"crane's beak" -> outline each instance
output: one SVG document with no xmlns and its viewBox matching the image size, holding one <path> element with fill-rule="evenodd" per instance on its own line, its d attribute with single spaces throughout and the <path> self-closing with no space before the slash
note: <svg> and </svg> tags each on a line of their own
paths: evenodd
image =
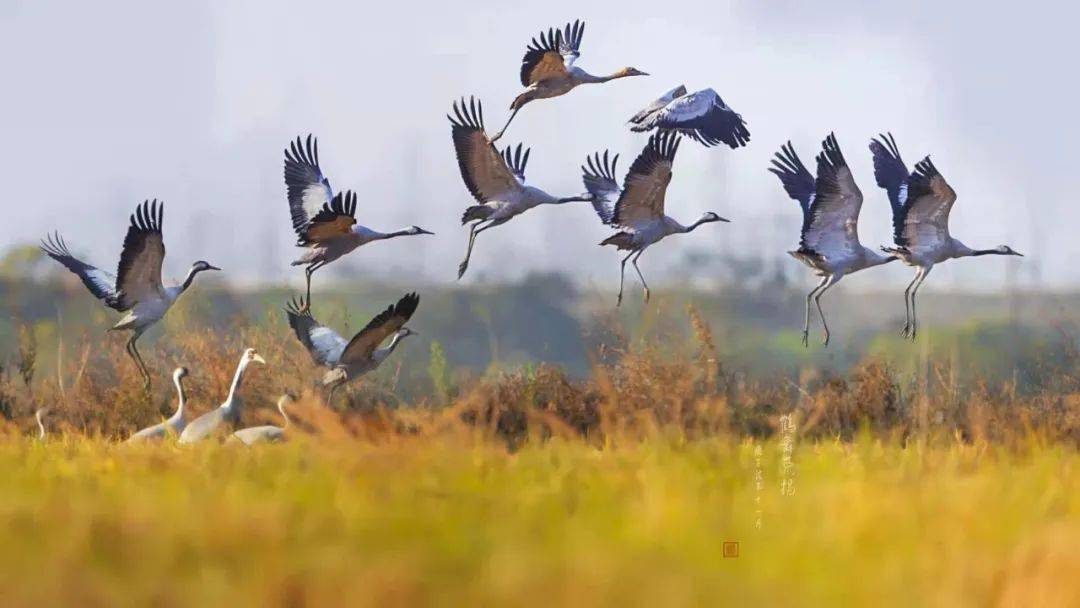
<svg viewBox="0 0 1080 608">
<path fill-rule="evenodd" d="M 266 362 L 262 356 L 258 354 L 254 354 L 252 357 L 252 361 L 257 362 L 261 364 L 266 365 Z"/>
<path fill-rule="evenodd" d="M 1013 251 L 1012 254 L 1016 256 L 1023 257 L 1025 257 L 1024 254 L 1018 253 L 1020 252 Z"/>
<path fill-rule="evenodd" d="M 717 216 L 719 221 L 727 223 L 728 223 L 732 222 L 728 219 L 723 217 Z"/>
<path fill-rule="evenodd" d="M 417 227 L 418 232 L 421 234 L 433 235 L 436 234 L 430 231 L 429 231 L 422 228 Z"/>
<path fill-rule="evenodd" d="M 208 264 L 208 270 L 222 271 L 221 270 L 221 268 L 211 265 Z"/>
</svg>

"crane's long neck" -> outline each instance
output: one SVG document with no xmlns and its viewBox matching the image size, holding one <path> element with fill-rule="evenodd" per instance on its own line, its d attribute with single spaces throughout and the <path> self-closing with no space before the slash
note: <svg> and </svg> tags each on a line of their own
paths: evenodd
<svg viewBox="0 0 1080 608">
<path fill-rule="evenodd" d="M 195 276 L 201 271 L 194 265 L 188 272 L 185 278 L 180 287 L 179 293 L 182 293 L 188 289 L 191 285 Z"/>
<path fill-rule="evenodd" d="M 389 344 L 385 347 L 376 351 L 374 356 L 379 364 L 392 353 L 397 348 L 403 337 L 403 333 L 398 332 L 393 335 Z"/>
<path fill-rule="evenodd" d="M 550 202 L 553 204 L 561 204 L 573 202 L 589 202 L 593 200 L 593 197 L 589 194 L 580 194 L 567 197 L 561 197 L 555 198 Z"/>
<path fill-rule="evenodd" d="M 277 407 L 284 421 L 283 428 L 287 428 L 291 422 L 286 412 L 285 405 L 285 400 L 283 399 L 278 401 Z"/>
<path fill-rule="evenodd" d="M 232 408 L 237 393 L 239 389 L 248 364 L 248 362 L 245 358 L 237 367 L 234 377 L 225 405 Z"/>
<path fill-rule="evenodd" d="M 46 437 L 46 430 L 43 421 L 43 414 L 45 413 L 43 409 L 39 409 L 39 410 L 35 412 L 35 417 L 39 430 L 38 440 L 44 440 Z"/>
<path fill-rule="evenodd" d="M 178 406 L 173 418 L 176 419 L 183 419 L 186 401 L 186 396 L 182 380 L 182 376 L 176 375 L 174 378 L 174 383 L 176 387 L 178 396 Z"/>
<path fill-rule="evenodd" d="M 962 255 L 973 257 L 987 255 L 1010 255 L 1006 252 L 1000 251 L 996 249 L 986 249 L 984 250 L 970 250 Z"/>
<path fill-rule="evenodd" d="M 694 222 L 688 226 L 679 226 L 679 232 L 683 233 L 687 233 L 691 232 L 701 225 L 705 223 L 709 223 L 709 221 L 703 218 Z"/>
<path fill-rule="evenodd" d="M 885 264 L 899 259 L 899 257 L 895 255 L 882 255 L 868 248 L 864 247 L 863 250 L 863 263 L 862 268 L 869 268 Z"/>
<path fill-rule="evenodd" d="M 579 78 L 578 78 L 581 83 L 603 83 L 628 76 L 624 71 L 618 71 L 608 75 L 600 75 L 602 76 L 593 75 L 581 70 Z"/>
</svg>

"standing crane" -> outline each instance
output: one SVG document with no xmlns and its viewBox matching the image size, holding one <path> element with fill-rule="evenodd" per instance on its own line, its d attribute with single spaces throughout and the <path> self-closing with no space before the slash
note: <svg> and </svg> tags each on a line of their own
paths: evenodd
<svg viewBox="0 0 1080 608">
<path fill-rule="evenodd" d="M 186 367 L 176 367 L 172 377 L 178 396 L 178 404 L 175 413 L 168 419 L 158 424 L 142 429 L 135 433 L 128 439 L 128 443 L 159 441 L 169 436 L 178 437 L 183 431 L 186 425 L 186 414 L 185 410 L 186 396 L 182 380 L 189 374 Z"/>
<path fill-rule="evenodd" d="M 600 246 L 613 245 L 619 250 L 630 251 L 621 261 L 620 284 L 617 305 L 621 305 L 626 264 L 630 259 L 643 285 L 645 302 L 649 301 L 650 291 L 637 263 L 641 255 L 648 247 L 673 234 L 688 233 L 705 223 L 730 221 L 712 212 L 707 212 L 687 227 L 665 214 L 665 195 L 672 176 L 672 165 L 681 140 L 677 134 L 666 131 L 651 135 L 646 146 L 632 164 L 620 189 L 615 178 L 618 156 L 609 159 L 609 152 L 596 153 L 586 159 L 587 166 L 582 166 L 584 184 L 590 195 L 590 199 L 602 222 L 623 229 L 601 242 Z"/>
<path fill-rule="evenodd" d="M 573 65 L 580 55 L 580 46 L 585 27 L 584 23 L 577 19 L 573 24 L 567 23 L 564 29 L 549 28 L 547 32 L 540 32 L 539 41 L 534 37 L 522 60 L 520 72 L 521 85 L 527 88 L 515 98 L 511 105 L 512 114 L 503 128 L 491 141 L 496 141 L 501 137 L 522 107 L 531 101 L 561 96 L 582 84 L 601 83 L 632 76 L 647 76 L 648 74 L 633 67 L 626 67 L 606 76 L 595 76 Z"/>
<path fill-rule="evenodd" d="M 392 232 L 380 232 L 358 224 L 355 216 L 357 204 L 356 194 L 351 191 L 334 193 L 320 167 L 317 140 L 309 134 L 305 142 L 299 137 L 285 150 L 284 175 L 293 228 L 298 237 L 297 246 L 308 249 L 301 257 L 292 262 L 293 266 L 305 266 L 307 303 L 311 301 L 311 277 L 314 271 L 368 243 L 403 236 L 434 234 L 416 225 Z"/>
<path fill-rule="evenodd" d="M 509 145 L 501 154 L 488 138 L 484 129 L 482 104 L 471 97 L 467 106 L 463 97 L 461 102 L 453 105 L 454 116 L 448 116 L 452 127 L 452 138 L 461 174 L 466 187 L 479 204 L 468 207 L 462 217 L 462 226 L 471 223 L 466 256 L 459 266 L 458 279 L 462 277 L 467 269 L 477 235 L 485 230 L 505 223 L 514 217 L 542 204 L 558 204 L 592 200 L 588 195 L 556 197 L 525 183 L 525 170 L 531 149 L 522 150 L 521 143 L 515 149 Z"/>
<path fill-rule="evenodd" d="M 873 155 L 876 183 L 887 192 L 893 213 L 894 246 L 882 248 L 887 252 L 901 259 L 903 263 L 917 269 L 914 278 L 905 290 L 906 324 L 900 333 L 914 341 L 917 331 L 915 300 L 916 292 L 935 264 L 955 258 L 990 255 L 1023 256 L 1007 245 L 1001 245 L 993 249 L 973 250 L 950 235 L 948 224 L 949 216 L 957 195 L 927 156 L 915 165 L 915 169 L 910 174 L 900 155 L 894 137 L 889 133 L 871 141 L 870 148 Z"/>
<path fill-rule="evenodd" d="M 309 352 L 315 362 L 330 369 L 323 376 L 322 385 L 330 388 L 327 402 L 331 401 L 335 390 L 347 382 L 375 370 L 397 347 L 405 337 L 417 334 L 404 326 L 415 312 L 419 302 L 419 296 L 411 292 L 377 315 L 348 342 L 336 332 L 316 321 L 303 301 L 292 301 L 285 308 L 289 323 L 299 340 Z M 378 348 L 388 337 L 391 341 L 384 347 Z"/>
<path fill-rule="evenodd" d="M 283 426 L 265 425 L 246 428 L 236 431 L 229 441 L 238 441 L 246 445 L 252 445 L 260 443 L 275 443 L 285 441 L 286 437 L 285 432 L 291 423 L 284 406 L 292 399 L 287 395 L 282 395 L 277 402 L 277 408 L 283 419 Z"/>
<path fill-rule="evenodd" d="M 162 232 L 164 202 L 160 203 L 156 200 L 143 202 L 131 216 L 116 275 L 82 262 L 70 253 L 63 238 L 57 232 L 41 242 L 41 250 L 79 277 L 92 294 L 114 310 L 127 313 L 110 330 L 127 330 L 132 332 L 126 344 L 126 351 L 136 364 L 144 380 L 144 386 L 150 388 L 151 377 L 135 345 L 138 338 L 151 326 L 161 320 L 178 298 L 189 288 L 197 274 L 204 271 L 221 270 L 205 261 L 195 261 L 181 284 L 163 286 L 161 275 L 165 251 Z"/>
<path fill-rule="evenodd" d="M 266 364 L 265 360 L 253 348 L 249 348 L 244 351 L 237 368 L 226 400 L 217 408 L 191 421 L 180 434 L 179 443 L 184 444 L 195 443 L 215 435 L 221 431 L 223 426 L 235 427 L 239 421 L 243 405 L 238 393 L 243 379 L 248 367 L 253 363 Z"/>
<path fill-rule="evenodd" d="M 803 221 L 799 249 L 787 252 L 814 271 L 822 280 L 806 297 L 802 344 L 808 347 L 811 299 L 815 303 L 821 319 L 824 334 L 823 343 L 828 346 L 830 334 L 820 303 L 821 296 L 844 276 L 863 269 L 881 265 L 896 260 L 896 256 L 883 256 L 860 244 L 857 228 L 863 197 L 841 152 L 834 134 L 830 133 L 822 143 L 822 151 L 817 157 L 817 176 L 815 180 L 797 155 L 790 141 L 776 155 L 769 170 L 779 178 L 787 194 L 799 203 L 803 213 Z"/>
<path fill-rule="evenodd" d="M 742 117 L 724 103 L 717 93 L 711 88 L 688 94 L 685 85 L 680 85 L 649 104 L 628 120 L 632 132 L 646 132 L 654 129 L 677 131 L 708 147 L 723 143 L 734 149 L 744 146 L 750 141 L 750 134 Z"/>
</svg>

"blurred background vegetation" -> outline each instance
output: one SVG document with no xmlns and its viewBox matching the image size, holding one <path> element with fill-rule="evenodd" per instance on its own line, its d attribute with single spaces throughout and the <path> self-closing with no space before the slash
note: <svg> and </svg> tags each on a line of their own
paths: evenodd
<svg viewBox="0 0 1080 608">
<path fill-rule="evenodd" d="M 911 380 L 935 362 L 948 361 L 954 387 L 985 376 L 1008 381 L 1021 393 L 1039 390 L 1076 364 L 1080 317 L 1080 293 L 1014 291 L 1007 293 L 937 292 L 931 282 L 919 294 L 920 336 L 913 345 L 897 334 L 903 322 L 902 283 L 887 292 L 853 293 L 842 283 L 823 299 L 834 337 L 828 349 L 820 346 L 820 324 L 814 319 L 809 350 L 799 344 L 805 289 L 791 284 L 784 273 L 754 260 L 702 259 L 694 264 L 713 264 L 722 280 L 705 286 L 687 280 L 655 290 L 651 304 L 643 306 L 638 284 L 629 278 L 623 308 L 615 308 L 612 291 L 577 284 L 558 274 L 533 274 L 518 282 L 461 286 L 403 284 L 330 275 L 318 277 L 313 312 L 316 318 L 347 337 L 408 290 L 421 293 L 421 305 L 410 326 L 422 334 L 405 345 L 382 373 L 393 373 L 404 399 L 445 395 L 451 377 L 470 376 L 542 362 L 562 368 L 572 378 L 585 378 L 605 352 L 647 340 L 678 354 L 692 330 L 685 317 L 690 304 L 711 328 L 716 348 L 728 371 L 753 379 L 781 376 L 797 382 L 808 374 L 843 374 L 871 355 Z M 35 246 L 12 248 L 0 261 L 0 352 L 7 353 L 6 367 L 18 366 L 20 349 L 36 348 L 37 373 L 55 373 L 56 358 L 66 344 L 120 341 L 105 331 L 117 317 L 94 300 L 74 276 L 42 256 Z M 221 278 L 201 281 L 141 343 L 144 353 L 168 347 L 170 334 L 198 327 L 210 328 L 224 335 L 236 327 L 261 326 L 291 340 L 281 307 L 297 290 L 287 285 L 233 286 Z"/>
</svg>

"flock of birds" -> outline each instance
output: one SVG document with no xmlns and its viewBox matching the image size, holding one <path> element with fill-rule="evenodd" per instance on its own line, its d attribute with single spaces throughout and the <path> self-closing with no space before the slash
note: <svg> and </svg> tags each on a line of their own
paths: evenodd
<svg viewBox="0 0 1080 608">
<path fill-rule="evenodd" d="M 466 254 L 458 269 L 459 280 L 466 272 L 478 235 L 540 205 L 590 202 L 601 222 L 617 231 L 599 244 L 627 252 L 621 260 L 617 306 L 622 302 L 626 263 L 631 261 L 648 302 L 650 291 L 637 262 L 646 249 L 669 236 L 691 232 L 703 224 L 730 221 L 710 211 L 686 226 L 665 213 L 665 196 L 677 151 L 684 136 L 708 147 L 724 144 L 734 150 L 747 145 L 751 137 L 744 120 L 710 88 L 690 93 L 680 85 L 655 100 L 628 120 L 632 132 L 653 132 L 619 184 L 618 155 L 606 150 L 589 155 L 581 168 L 585 193 L 558 197 L 526 183 L 525 172 L 532 151 L 520 144 L 499 150 L 494 146 L 523 107 L 534 100 L 563 96 L 578 86 L 648 74 L 630 66 L 606 76 L 595 76 L 577 66 L 585 24 L 577 21 L 562 28 L 551 28 L 528 44 L 519 73 L 524 90 L 513 100 L 508 121 L 493 138 L 486 133 L 482 103 L 474 97 L 454 102 L 449 118 L 453 145 L 464 184 L 477 203 L 466 208 L 460 221 L 469 228 Z M 890 133 L 870 142 L 876 183 L 887 192 L 893 215 L 894 245 L 875 251 L 860 244 L 857 227 L 863 196 L 833 134 L 829 134 L 816 158 L 816 175 L 808 171 L 789 141 L 775 156 L 771 169 L 789 196 L 799 202 L 803 216 L 799 248 L 789 252 L 822 279 L 807 296 L 802 339 L 808 345 L 812 301 L 817 307 L 826 346 L 830 335 L 819 299 L 846 274 L 899 260 L 917 270 L 905 293 L 906 322 L 902 334 L 914 340 L 917 330 L 915 295 L 934 265 L 953 258 L 988 255 L 1022 255 L 1005 245 L 990 249 L 971 249 L 949 234 L 948 217 L 957 195 L 927 156 L 909 172 Z M 312 135 L 292 141 L 284 154 L 284 177 L 292 225 L 303 253 L 292 265 L 305 267 L 306 293 L 284 307 L 290 327 L 316 363 L 328 369 L 321 381 L 330 401 L 336 388 L 379 367 L 404 338 L 416 333 L 405 326 L 417 309 L 420 297 L 411 292 L 379 314 L 349 340 L 316 321 L 310 312 L 312 273 L 368 243 L 399 237 L 434 234 L 417 226 L 385 233 L 356 223 L 357 194 L 348 190 L 335 192 L 320 166 L 318 141 Z M 156 200 L 143 202 L 131 216 L 116 275 L 76 259 L 58 233 L 44 239 L 41 250 L 77 275 L 93 295 L 124 316 L 110 329 L 131 331 L 126 347 L 148 389 L 151 376 L 135 344 L 141 335 L 162 318 L 202 271 L 221 270 L 205 261 L 194 262 L 182 283 L 166 286 L 162 281 L 164 204 Z M 182 382 L 188 371 L 181 367 L 172 376 L 178 392 L 177 412 L 166 421 L 132 435 L 132 440 L 158 439 L 175 434 L 184 443 L 199 441 L 236 426 L 242 407 L 237 392 L 249 364 L 266 362 L 251 348 L 242 355 L 229 394 L 220 407 L 188 423 Z M 257 427 L 237 431 L 230 436 L 245 443 L 283 439 L 285 427 Z M 285 396 L 277 405 L 287 424 Z M 45 433 L 40 410 L 37 415 L 41 436 Z"/>
</svg>

